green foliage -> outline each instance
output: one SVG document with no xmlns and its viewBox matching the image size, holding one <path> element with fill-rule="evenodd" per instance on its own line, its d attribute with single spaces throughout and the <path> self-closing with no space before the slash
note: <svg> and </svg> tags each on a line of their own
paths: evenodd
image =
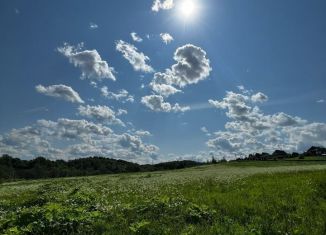
<svg viewBox="0 0 326 235">
<path fill-rule="evenodd" d="M 134 163 L 121 160 L 112 159 L 101 157 L 95 157 L 83 158 L 67 161 L 60 160 L 54 161 L 49 160 L 42 157 L 39 157 L 32 160 L 22 160 L 17 158 L 13 158 L 8 155 L 3 155 L 0 159 L 0 183 L 5 180 L 7 181 L 21 179 L 31 179 L 50 178 L 93 175 L 108 174 L 134 172 L 140 172 L 151 171 L 166 170 L 179 169 L 201 165 L 201 163 L 187 160 L 181 161 L 175 161 L 162 163 L 151 165 L 141 165 Z"/>
<path fill-rule="evenodd" d="M 220 164 L 173 171 L 114 175 L 13 182 L 0 184 L 0 234 L 162 234 L 308 234 L 312 235 L 326 234 L 326 165 L 321 164 L 315 165 L 310 164 L 290 165 L 271 162 L 271 166 L 261 165 L 257 168 L 257 163 L 252 165 Z"/>
</svg>

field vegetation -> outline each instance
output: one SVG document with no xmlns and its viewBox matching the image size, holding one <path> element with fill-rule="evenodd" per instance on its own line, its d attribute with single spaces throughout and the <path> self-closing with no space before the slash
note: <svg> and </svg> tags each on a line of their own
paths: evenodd
<svg viewBox="0 0 326 235">
<path fill-rule="evenodd" d="M 326 164 L 313 162 L 303 162 L 277 161 L 275 162 L 236 162 L 201 166 L 179 170 L 164 171 L 81 177 L 8 182 L 0 184 L 0 234 L 307 234 L 314 235 L 326 234 Z"/>
</svg>

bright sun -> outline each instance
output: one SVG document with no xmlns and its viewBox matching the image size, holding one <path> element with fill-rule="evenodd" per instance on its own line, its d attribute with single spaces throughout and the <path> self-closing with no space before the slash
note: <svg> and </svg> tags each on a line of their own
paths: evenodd
<svg viewBox="0 0 326 235">
<path fill-rule="evenodd" d="M 196 5 L 195 4 L 193 0 L 183 0 L 183 1 L 180 6 L 180 11 L 183 16 L 188 18 L 188 17 L 192 16 L 195 12 Z"/>
</svg>

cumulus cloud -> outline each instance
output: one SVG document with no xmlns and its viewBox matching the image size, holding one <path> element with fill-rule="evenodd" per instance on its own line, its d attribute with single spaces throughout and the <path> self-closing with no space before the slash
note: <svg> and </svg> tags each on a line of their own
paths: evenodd
<svg viewBox="0 0 326 235">
<path fill-rule="evenodd" d="M 80 78 L 84 79 L 95 80 L 100 81 L 104 79 L 109 79 L 115 81 L 116 79 L 114 75 L 114 68 L 109 66 L 107 62 L 103 60 L 97 50 L 83 50 L 83 43 L 79 44 L 76 46 L 72 46 L 66 43 L 65 43 L 63 47 L 59 47 L 57 50 L 62 54 L 69 59 L 70 63 L 74 64 L 74 66 L 80 68 L 82 73 Z"/>
<path fill-rule="evenodd" d="M 259 92 L 251 96 L 251 99 L 253 102 L 260 103 L 266 102 L 268 100 L 268 96 L 261 92 Z"/>
<path fill-rule="evenodd" d="M 325 100 L 324 99 L 320 99 L 315 102 L 319 103 L 325 103 Z"/>
<path fill-rule="evenodd" d="M 133 45 L 125 42 L 121 40 L 116 41 L 116 50 L 122 53 L 123 57 L 132 65 L 135 71 L 141 71 L 147 73 L 149 73 L 154 72 L 153 68 L 149 65 L 146 62 L 150 60 L 149 57 L 138 51 L 138 49 Z"/>
<path fill-rule="evenodd" d="M 115 124 L 119 125 L 124 126 L 124 124 L 120 119 L 116 118 L 116 114 L 113 110 L 106 106 L 100 106 L 102 105 L 93 106 L 88 105 L 84 106 L 79 106 L 79 115 L 92 119 L 94 119 L 98 121 L 103 122 L 110 124 Z"/>
<path fill-rule="evenodd" d="M 107 86 L 103 86 L 100 90 L 101 90 L 102 97 L 103 96 L 109 99 L 120 101 L 123 103 L 128 102 L 133 103 L 134 101 L 134 96 L 130 95 L 128 91 L 124 89 L 118 91 L 118 93 L 116 93 L 109 91 Z"/>
<path fill-rule="evenodd" d="M 177 103 L 173 106 L 169 103 L 164 101 L 164 99 L 162 96 L 158 95 L 148 95 L 150 96 L 146 96 L 142 97 L 141 102 L 143 104 L 149 108 L 150 109 L 156 112 L 184 112 L 190 110 L 190 107 L 188 106 L 181 106 Z"/>
<path fill-rule="evenodd" d="M 61 118 L 56 121 L 43 120 L 38 120 L 35 128 L 42 133 L 50 136 L 54 136 L 59 138 L 72 139 L 76 139 L 87 140 L 91 136 L 108 136 L 112 131 L 111 129 L 101 124 L 96 124 L 92 122 L 85 120 L 76 120 L 64 118 Z"/>
<path fill-rule="evenodd" d="M 174 1 L 172 0 L 154 0 L 152 7 L 152 11 L 157 12 L 161 10 L 168 10 L 173 8 L 174 6 Z"/>
<path fill-rule="evenodd" d="M 32 125 L 18 129 L 14 129 L 0 136 L 0 152 L 4 154 L 9 154 L 16 157 L 31 158 L 38 156 L 42 156 L 54 159 L 67 159 L 91 156 L 101 156 L 143 163 L 149 163 L 156 154 L 159 149 L 157 146 L 149 144 L 143 142 L 140 135 L 134 136 L 126 133 L 120 134 L 116 134 L 109 128 L 102 124 L 96 124 L 92 122 L 84 120 L 76 120 L 61 118 L 56 121 L 43 120 L 39 120 Z"/>
<path fill-rule="evenodd" d="M 195 84 L 202 80 L 206 79 L 209 75 L 212 69 L 210 66 L 210 62 L 206 55 L 205 51 L 199 47 L 195 46 L 191 44 L 188 44 L 178 48 L 177 49 L 174 54 L 174 59 L 177 63 L 173 65 L 163 73 L 161 72 L 155 73 L 153 82 L 161 84 L 174 85 L 181 87 L 191 84 Z"/>
<path fill-rule="evenodd" d="M 143 104 L 149 108 L 154 111 L 161 112 L 170 112 L 171 110 L 171 104 L 167 102 L 164 102 L 164 100 L 162 96 L 156 95 L 149 95 L 151 96 L 146 96 L 142 97 L 141 102 Z"/>
<path fill-rule="evenodd" d="M 138 36 L 136 32 L 133 32 L 130 34 L 133 40 L 134 41 L 138 42 L 142 42 L 143 40 L 139 35 Z"/>
<path fill-rule="evenodd" d="M 160 36 L 162 40 L 165 44 L 167 44 L 173 41 L 174 40 L 172 36 L 168 33 L 161 33 Z"/>
<path fill-rule="evenodd" d="M 208 100 L 211 105 L 218 109 L 226 110 L 226 115 L 232 120 L 225 124 L 225 131 L 219 131 L 215 132 L 213 137 L 206 142 L 208 146 L 216 150 L 229 155 L 240 153 L 245 154 L 262 151 L 273 151 L 276 149 L 283 149 L 287 151 L 304 151 L 310 145 L 326 145 L 326 123 L 308 123 L 308 121 L 296 116 L 292 116 L 283 112 L 268 115 L 263 113 L 255 104 L 257 100 L 252 100 L 252 96 L 248 95 L 231 92 L 227 92 L 226 96 L 221 101 L 213 100 Z M 261 100 L 259 94 L 259 100 Z"/>
<path fill-rule="evenodd" d="M 251 107 L 247 105 L 247 101 L 249 100 L 249 97 L 242 94 L 240 94 L 232 92 L 227 92 L 227 94 L 225 98 L 221 101 L 209 100 L 208 102 L 215 107 L 219 109 L 228 109 L 227 115 L 228 117 L 243 120 L 241 119 L 246 119 L 250 116 L 252 109 Z"/>
<path fill-rule="evenodd" d="M 182 91 L 176 88 L 171 85 L 165 84 L 161 84 L 153 82 L 152 83 L 151 81 L 150 86 L 154 92 L 155 91 L 158 94 L 164 96 L 164 97 L 168 97 L 169 96 L 177 93 L 182 92 Z"/>
<path fill-rule="evenodd" d="M 134 136 L 126 133 L 122 135 L 121 135 L 118 141 L 118 142 L 121 146 L 125 148 L 129 148 L 132 151 L 138 153 L 144 152 L 147 153 L 153 153 L 158 151 L 159 150 L 157 146 L 151 145 L 144 145 L 140 137 L 138 136 Z"/>
<path fill-rule="evenodd" d="M 213 148 L 221 149 L 225 151 L 233 152 L 239 149 L 240 145 L 236 142 L 234 140 L 234 136 L 231 134 L 227 132 L 219 132 L 215 134 L 217 137 L 213 139 L 208 140 L 207 142 L 207 146 Z"/>
<path fill-rule="evenodd" d="M 58 85 L 52 85 L 47 87 L 40 85 L 38 85 L 35 87 L 36 91 L 47 96 L 55 97 L 58 98 L 63 99 L 70 102 L 75 103 L 84 103 L 84 101 L 80 98 L 79 94 L 70 87 L 65 85 L 60 84 Z"/>
<path fill-rule="evenodd" d="M 210 63 L 209 59 L 206 56 L 206 52 L 199 47 L 195 46 L 191 44 L 187 44 L 177 49 L 174 55 L 174 59 L 178 62 L 172 66 L 172 74 L 174 75 L 174 79 L 173 83 L 174 83 L 181 87 L 185 86 L 189 84 L 193 84 L 197 83 L 202 80 L 206 79 L 209 75 L 211 70 Z"/>
</svg>

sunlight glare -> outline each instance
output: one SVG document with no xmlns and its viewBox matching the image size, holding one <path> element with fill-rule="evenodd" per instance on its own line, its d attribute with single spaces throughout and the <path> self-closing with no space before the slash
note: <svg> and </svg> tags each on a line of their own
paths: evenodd
<svg viewBox="0 0 326 235">
<path fill-rule="evenodd" d="M 195 10 L 196 6 L 193 0 L 183 0 L 182 4 L 181 2 L 180 10 L 183 16 L 187 18 L 191 16 L 195 13 Z"/>
</svg>

